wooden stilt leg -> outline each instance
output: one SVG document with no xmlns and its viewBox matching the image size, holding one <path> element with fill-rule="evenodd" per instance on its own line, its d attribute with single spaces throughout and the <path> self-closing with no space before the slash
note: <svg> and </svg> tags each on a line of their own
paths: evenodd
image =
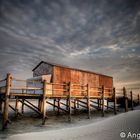
<svg viewBox="0 0 140 140">
<path fill-rule="evenodd" d="M 99 105 L 101 111 L 101 99 L 99 99 Z"/>
<path fill-rule="evenodd" d="M 2 100 L 0 98 L 0 113 L 2 113 Z"/>
<path fill-rule="evenodd" d="M 69 110 L 69 99 L 66 99 L 66 110 Z"/>
<path fill-rule="evenodd" d="M 24 113 L 24 99 L 22 99 L 22 104 L 21 111 L 23 115 Z"/>
<path fill-rule="evenodd" d="M 138 105 L 140 105 L 140 98 L 138 93 Z"/>
<path fill-rule="evenodd" d="M 90 88 L 88 83 L 87 86 L 87 103 L 88 113 L 88 117 L 90 120 Z"/>
<path fill-rule="evenodd" d="M 41 99 L 39 97 L 38 102 L 38 110 L 41 111 Z"/>
<path fill-rule="evenodd" d="M 102 86 L 102 115 L 104 118 L 104 86 Z"/>
<path fill-rule="evenodd" d="M 76 114 L 76 99 L 74 99 L 74 114 Z"/>
<path fill-rule="evenodd" d="M 113 88 L 114 100 L 114 114 L 117 114 L 117 110 L 116 107 L 117 101 L 115 88 Z"/>
<path fill-rule="evenodd" d="M 99 108 L 100 108 L 99 99 L 97 99 L 98 107 Z"/>
<path fill-rule="evenodd" d="M 58 110 L 57 115 L 60 115 L 60 99 L 58 97 L 58 103 L 57 101 L 58 105 Z"/>
<path fill-rule="evenodd" d="M 79 101 L 77 99 L 77 108 L 79 108 Z"/>
<path fill-rule="evenodd" d="M 69 118 L 68 118 L 71 123 L 71 112 L 72 114 L 71 106 L 72 108 L 71 103 L 72 103 L 71 100 L 71 83 L 69 81 L 68 86 L 69 90 L 68 88 L 69 96 Z"/>
<path fill-rule="evenodd" d="M 19 107 L 19 100 L 20 99 L 16 98 L 15 107 L 15 117 L 18 117 Z"/>
<path fill-rule="evenodd" d="M 132 91 L 130 91 L 131 103 L 131 110 L 135 109 L 133 107 L 133 95 Z"/>
<path fill-rule="evenodd" d="M 123 89 L 124 99 L 125 111 L 126 113 L 128 110 L 128 100 L 125 87 Z"/>
<path fill-rule="evenodd" d="M 48 81 L 44 80 L 43 89 L 43 108 L 42 112 L 43 110 L 42 115 L 43 113 L 42 123 L 44 126 L 46 119 L 46 100 L 47 86 L 47 82 Z"/>
<path fill-rule="evenodd" d="M 55 105 L 56 99 L 54 99 L 54 102 L 53 111 L 55 111 Z"/>
<path fill-rule="evenodd" d="M 107 97 L 107 111 L 109 108 L 109 101 Z"/>
<path fill-rule="evenodd" d="M 5 129 L 7 126 L 8 121 L 9 121 L 8 117 L 9 113 L 9 105 L 10 97 L 11 83 L 12 78 L 11 74 L 7 74 L 6 87 L 6 92 L 5 97 L 4 108 L 3 121 L 2 129 Z"/>
</svg>

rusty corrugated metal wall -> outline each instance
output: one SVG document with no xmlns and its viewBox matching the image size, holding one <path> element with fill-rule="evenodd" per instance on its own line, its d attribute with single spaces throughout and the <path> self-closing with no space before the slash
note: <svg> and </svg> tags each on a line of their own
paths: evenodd
<svg viewBox="0 0 140 140">
<path fill-rule="evenodd" d="M 67 67 L 55 66 L 45 63 L 43 63 L 35 69 L 33 74 L 34 76 L 38 76 L 43 75 L 50 74 L 52 75 L 52 79 L 51 82 L 54 83 L 68 83 L 69 81 L 74 84 L 85 85 L 90 84 L 88 85 L 92 88 L 95 87 L 101 87 L 103 84 L 105 87 L 106 88 L 112 88 L 113 86 L 113 78 L 108 76 L 98 74 L 85 71 L 68 68 Z M 75 92 L 73 89 L 72 94 L 73 95 L 78 95 L 76 96 L 84 95 L 87 93 L 83 92 L 82 93 L 75 90 Z M 59 89 L 66 88 L 66 86 L 54 85 L 53 84 L 53 88 Z M 86 87 L 81 87 L 77 85 L 72 88 L 81 90 L 79 89 L 85 90 L 88 88 Z M 53 91 L 53 94 L 58 95 L 58 96 L 63 95 L 63 92 L 61 91 Z M 95 91 L 90 93 L 91 96 L 98 96 L 98 92 Z M 109 95 L 107 92 L 106 95 Z M 109 89 L 108 91 L 110 92 Z"/>
<path fill-rule="evenodd" d="M 71 83 L 83 85 L 89 84 L 91 88 L 92 87 L 98 87 L 104 85 L 106 89 L 107 88 L 112 88 L 113 86 L 113 81 L 112 77 L 110 77 L 102 75 L 91 73 L 81 71 L 73 69 L 66 68 L 55 66 L 54 65 L 53 81 L 55 83 L 68 83 L 70 81 Z M 72 91 L 72 95 L 80 95 L 82 94 L 76 91 Z M 91 96 L 98 96 L 98 93 L 96 92 L 91 92 Z M 82 87 L 76 86 L 72 87 L 75 89 L 79 89 L 82 88 Z M 56 88 L 61 88 L 61 87 L 57 85 L 57 86 L 54 87 Z M 61 92 L 57 92 L 57 94 L 61 94 Z M 86 86 L 85 88 L 83 87 L 83 89 L 86 89 Z M 84 93 L 83 94 L 84 96 Z"/>
</svg>

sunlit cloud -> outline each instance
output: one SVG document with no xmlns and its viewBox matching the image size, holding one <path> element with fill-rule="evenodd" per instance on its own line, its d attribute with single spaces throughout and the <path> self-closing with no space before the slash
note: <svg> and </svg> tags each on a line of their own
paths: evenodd
<svg viewBox="0 0 140 140">
<path fill-rule="evenodd" d="M 132 81 L 136 84 L 140 76 L 139 72 L 140 66 L 140 20 L 140 1 L 120 0 L 115 0 L 111 2 L 109 0 L 97 1 L 88 0 L 84 1 L 78 0 L 55 0 L 51 1 L 47 0 L 27 1 L 17 1 L 4 0 L 0 2 L 0 42 L 1 46 L 0 57 L 0 77 L 4 77 L 5 73 L 10 72 L 18 76 L 24 75 L 24 78 L 33 76 L 31 71 L 34 66 L 42 60 L 46 61 L 50 61 L 61 64 L 83 69 L 87 69 L 101 73 L 110 75 L 114 77 L 115 84 L 121 81 Z"/>
</svg>

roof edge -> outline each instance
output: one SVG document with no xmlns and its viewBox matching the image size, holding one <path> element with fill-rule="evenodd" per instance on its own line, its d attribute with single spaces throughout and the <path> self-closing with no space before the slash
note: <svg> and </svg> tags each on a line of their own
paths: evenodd
<svg viewBox="0 0 140 140">
<path fill-rule="evenodd" d="M 99 73 L 87 70 L 80 69 L 76 68 L 74 68 L 67 66 L 57 64 L 49 62 L 43 61 L 41 61 L 41 62 L 37 64 L 37 66 L 33 69 L 31 70 L 33 71 L 37 68 L 43 63 L 48 64 L 54 66 L 66 68 L 75 70 L 85 72 L 96 74 L 108 77 L 113 78 L 113 76 L 106 75 Z"/>
</svg>

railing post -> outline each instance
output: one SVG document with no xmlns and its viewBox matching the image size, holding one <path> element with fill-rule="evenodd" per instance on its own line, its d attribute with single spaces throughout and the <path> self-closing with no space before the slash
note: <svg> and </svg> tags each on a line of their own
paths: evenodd
<svg viewBox="0 0 140 140">
<path fill-rule="evenodd" d="M 102 115 L 104 118 L 104 84 L 102 87 Z"/>
<path fill-rule="evenodd" d="M 114 100 L 114 113 L 116 116 L 117 112 L 116 105 L 117 103 L 116 92 L 115 88 L 113 88 L 113 92 Z"/>
<path fill-rule="evenodd" d="M 11 83 L 12 77 L 10 73 L 7 74 L 6 83 L 6 90 L 5 97 L 4 108 L 3 121 L 3 126 L 2 126 L 4 130 L 7 126 L 7 124 L 9 120 L 8 118 L 9 110 L 9 105 L 10 97 Z"/>
<path fill-rule="evenodd" d="M 68 85 L 68 94 L 69 98 L 68 96 L 69 102 L 69 118 L 68 118 L 71 123 L 71 112 L 72 114 L 71 105 L 71 82 L 69 82 Z"/>
<path fill-rule="evenodd" d="M 87 86 L 87 103 L 88 113 L 88 117 L 90 120 L 90 87 L 88 83 Z"/>
<path fill-rule="evenodd" d="M 127 97 L 126 88 L 124 86 L 123 89 L 124 100 L 125 112 L 129 111 L 128 110 L 128 101 Z"/>
<path fill-rule="evenodd" d="M 44 126 L 46 119 L 46 101 L 47 87 L 47 82 L 48 81 L 44 80 L 43 85 L 43 104 L 42 108 L 43 106 L 42 112 L 43 110 L 42 115 L 43 113 L 42 123 Z"/>
<path fill-rule="evenodd" d="M 133 110 L 134 109 L 133 106 L 133 95 L 132 91 L 130 91 L 131 103 L 131 109 Z"/>
</svg>

